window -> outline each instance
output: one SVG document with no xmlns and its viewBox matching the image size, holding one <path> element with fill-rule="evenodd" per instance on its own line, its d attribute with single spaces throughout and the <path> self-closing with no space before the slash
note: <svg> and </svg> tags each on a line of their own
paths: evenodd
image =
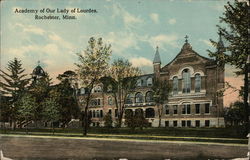
<svg viewBox="0 0 250 160">
<path fill-rule="evenodd" d="M 99 99 L 97 99 L 97 105 L 101 105 L 101 100 Z"/>
<path fill-rule="evenodd" d="M 182 114 L 190 114 L 190 104 L 184 104 L 182 110 Z"/>
<path fill-rule="evenodd" d="M 173 80 L 173 94 L 175 94 L 173 95 L 178 94 L 178 77 L 174 77 Z"/>
<path fill-rule="evenodd" d="M 183 93 L 190 93 L 191 87 L 191 82 L 190 73 L 188 69 L 184 69 L 182 73 L 182 79 L 183 77 L 182 83 L 183 89 Z"/>
<path fill-rule="evenodd" d="M 89 111 L 89 115 L 92 119 L 92 111 L 91 110 Z"/>
<path fill-rule="evenodd" d="M 107 88 L 107 92 L 112 92 L 112 85 L 109 85 Z"/>
<path fill-rule="evenodd" d="M 206 114 L 210 113 L 210 105 L 211 104 L 207 103 L 205 105 L 205 112 Z"/>
<path fill-rule="evenodd" d="M 201 90 L 201 78 L 200 74 L 196 74 L 195 77 L 195 92 L 200 92 Z"/>
<path fill-rule="evenodd" d="M 118 109 L 115 109 L 115 117 L 118 117 Z"/>
<path fill-rule="evenodd" d="M 195 112 L 196 114 L 200 114 L 200 104 L 195 104 Z"/>
<path fill-rule="evenodd" d="M 101 86 L 98 86 L 94 87 L 94 92 L 101 92 L 102 90 Z"/>
<path fill-rule="evenodd" d="M 173 121 L 173 126 L 176 127 L 177 127 L 177 121 Z"/>
<path fill-rule="evenodd" d="M 93 111 L 93 117 L 95 118 L 96 117 L 96 113 L 94 109 Z"/>
<path fill-rule="evenodd" d="M 112 114 L 112 110 L 110 108 L 108 112 L 111 116 Z"/>
<path fill-rule="evenodd" d="M 137 81 L 137 87 L 141 87 L 143 83 L 143 80 L 139 79 Z"/>
<path fill-rule="evenodd" d="M 147 86 L 152 86 L 153 82 L 151 77 L 147 79 Z"/>
<path fill-rule="evenodd" d="M 112 97 L 108 97 L 108 105 L 113 105 L 113 101 Z"/>
<path fill-rule="evenodd" d="M 81 96 L 83 94 L 85 94 L 85 88 L 81 88 L 80 91 Z"/>
<path fill-rule="evenodd" d="M 154 101 L 153 98 L 153 92 L 152 91 L 148 91 L 146 94 L 146 100 L 145 98 L 146 102 L 153 102 Z"/>
<path fill-rule="evenodd" d="M 91 104 L 92 106 L 101 105 L 101 99 L 93 99 L 92 101 L 91 99 Z"/>
<path fill-rule="evenodd" d="M 98 117 L 100 117 L 99 110 L 97 110 L 96 113 L 96 117 L 100 118 Z"/>
<path fill-rule="evenodd" d="M 195 122 L 195 127 L 200 127 L 200 122 L 201 121 L 197 120 Z"/>
<path fill-rule="evenodd" d="M 143 103 L 143 97 L 142 93 L 138 92 L 137 94 L 136 92 L 135 99 L 135 103 Z"/>
<path fill-rule="evenodd" d="M 102 119 L 103 115 L 103 110 L 100 110 L 100 116 Z"/>
<path fill-rule="evenodd" d="M 182 127 L 185 127 L 186 125 L 186 121 L 182 121 Z"/>
<path fill-rule="evenodd" d="M 205 120 L 205 127 L 209 127 L 210 125 L 210 120 Z"/>
<path fill-rule="evenodd" d="M 165 105 L 165 114 L 169 114 L 169 106 L 167 105 Z"/>
<path fill-rule="evenodd" d="M 165 121 L 165 127 L 169 127 L 169 121 Z"/>
<path fill-rule="evenodd" d="M 178 112 L 178 107 L 179 106 L 175 105 L 173 107 L 173 114 L 177 114 Z"/>
<path fill-rule="evenodd" d="M 126 104 L 132 104 L 133 103 L 132 96 L 131 94 L 128 94 L 126 98 Z"/>
<path fill-rule="evenodd" d="M 147 108 L 146 111 L 146 118 L 154 118 L 155 116 L 155 112 L 153 108 Z"/>
<path fill-rule="evenodd" d="M 189 119 L 187 122 L 187 127 L 191 127 L 191 121 Z"/>
</svg>

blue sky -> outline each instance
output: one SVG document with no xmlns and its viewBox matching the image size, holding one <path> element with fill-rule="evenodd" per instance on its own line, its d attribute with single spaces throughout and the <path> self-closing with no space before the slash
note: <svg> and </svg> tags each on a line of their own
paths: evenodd
<svg viewBox="0 0 250 160">
<path fill-rule="evenodd" d="M 171 0 L 167 1 L 161 0 L 147 0 L 143 1 L 129 0 L 84 0 L 80 1 L 76 0 L 63 0 L 57 1 L 45 0 L 41 1 L 21 0 L 10 0 L 1 2 L 1 13 L 2 17 L 1 24 L 1 52 L 2 66 L 6 66 L 7 61 L 16 57 L 22 60 L 25 68 L 29 71 L 37 65 L 39 59 L 43 68 L 54 76 L 59 72 L 62 72 L 67 69 L 74 69 L 74 63 L 78 61 L 75 53 L 83 51 L 86 47 L 88 39 L 92 36 L 97 37 L 102 37 L 105 43 L 111 44 L 113 52 L 112 59 L 120 57 L 129 59 L 135 66 L 141 67 L 146 72 L 152 72 L 152 62 L 155 51 L 155 48 L 158 44 L 163 65 L 172 60 L 180 50 L 184 42 L 184 35 L 189 35 L 189 41 L 195 51 L 204 56 L 208 56 L 206 50 L 212 49 L 209 39 L 218 40 L 216 24 L 219 24 L 219 17 L 223 12 L 223 5 L 227 2 L 223 0 L 211 1 L 213 0 L 204 0 L 200 1 L 196 0 Z M 15 8 L 39 9 L 45 8 L 56 9 L 72 8 L 89 9 L 96 9 L 98 13 L 92 14 L 70 14 L 76 16 L 77 20 L 34 20 L 35 14 L 26 14 L 14 13 Z M 39 12 L 38 15 L 44 15 Z"/>
<path fill-rule="evenodd" d="M 208 57 L 207 49 L 214 50 L 208 39 L 218 40 L 217 29 L 216 25 L 219 24 L 219 16 L 222 16 L 227 0 L 124 0 L 52 0 L 40 0 L 35 1 L 31 0 L 6 0 L 1 2 L 1 68 L 6 67 L 7 62 L 15 57 L 22 60 L 26 73 L 30 73 L 37 64 L 37 61 L 41 61 L 41 65 L 52 77 L 55 81 L 57 75 L 69 69 L 74 70 L 77 59 L 76 53 L 82 52 L 86 47 L 89 38 L 93 36 L 97 38 L 102 37 L 105 43 L 112 45 L 112 60 L 118 58 L 126 58 L 135 66 L 139 67 L 146 73 L 152 72 L 152 63 L 156 46 L 159 46 L 159 50 L 163 66 L 172 60 L 179 52 L 185 40 L 184 36 L 189 35 L 189 41 L 195 51 L 204 56 Z M 70 9 L 74 8 L 87 9 L 96 9 L 97 13 L 92 14 L 88 13 L 84 14 L 78 13 L 69 15 L 74 15 L 78 18 L 74 20 L 34 20 L 35 14 L 26 14 L 14 13 L 16 8 L 21 9 L 63 9 Z M 232 76 L 232 68 L 226 69 L 226 78 L 234 82 L 237 87 L 240 82 Z M 38 15 L 51 15 L 48 13 L 38 13 Z M 61 14 L 50 14 L 55 15 L 63 16 Z"/>
</svg>

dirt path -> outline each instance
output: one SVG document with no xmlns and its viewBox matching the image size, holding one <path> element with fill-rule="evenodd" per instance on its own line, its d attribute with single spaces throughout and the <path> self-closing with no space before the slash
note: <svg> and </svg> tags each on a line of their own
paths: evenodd
<svg viewBox="0 0 250 160">
<path fill-rule="evenodd" d="M 48 160 L 57 159 L 64 160 L 68 159 L 73 160 L 81 160 L 79 159 L 88 160 L 113 160 L 121 158 L 126 158 L 130 160 L 162 160 L 171 158 L 172 159 L 203 159 L 226 158 L 245 157 L 247 152 L 247 146 L 213 145 L 215 144 L 192 144 L 176 142 L 178 143 L 158 142 L 136 142 L 117 140 L 119 141 L 101 140 L 79 139 L 51 138 L 18 137 L 10 136 L 0 136 L 0 149 L 2 149 L 5 156 L 17 160 Z"/>
</svg>

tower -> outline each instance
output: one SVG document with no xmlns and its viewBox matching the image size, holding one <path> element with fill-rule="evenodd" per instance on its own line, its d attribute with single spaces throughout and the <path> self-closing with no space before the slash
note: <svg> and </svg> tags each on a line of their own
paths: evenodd
<svg viewBox="0 0 250 160">
<path fill-rule="evenodd" d="M 159 52 L 159 48 L 157 45 L 156 50 L 156 51 L 153 62 L 154 72 L 155 75 L 158 79 L 160 75 L 161 64 L 161 61 Z"/>
<path fill-rule="evenodd" d="M 34 82 L 39 79 L 45 76 L 45 72 L 44 71 L 40 65 L 40 61 L 38 61 L 38 63 L 37 67 L 33 70 L 31 75 Z"/>
</svg>

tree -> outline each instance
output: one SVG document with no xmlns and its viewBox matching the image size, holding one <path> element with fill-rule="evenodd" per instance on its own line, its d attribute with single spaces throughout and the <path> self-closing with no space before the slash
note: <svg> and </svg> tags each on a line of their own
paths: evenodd
<svg viewBox="0 0 250 160">
<path fill-rule="evenodd" d="M 143 127 L 147 127 L 148 125 L 148 120 L 144 117 L 143 110 L 141 109 L 136 109 L 135 111 L 134 120 L 135 126 L 140 128 L 142 131 Z"/>
<path fill-rule="evenodd" d="M 63 124 L 63 126 L 65 126 L 70 122 L 73 117 L 77 118 L 78 117 L 80 112 L 79 107 L 77 101 L 76 93 L 77 91 L 74 87 L 72 83 L 74 83 L 73 80 L 74 80 L 76 75 L 75 72 L 71 71 L 67 71 L 62 74 L 58 74 L 60 75 L 56 78 L 60 80 L 60 83 L 54 86 L 50 94 L 51 96 L 56 98 L 56 100 L 60 106 L 59 110 L 60 112 L 60 122 L 64 123 Z"/>
<path fill-rule="evenodd" d="M 77 68 L 76 70 L 77 76 L 81 86 L 88 88 L 88 92 L 84 95 L 82 100 L 84 104 L 84 120 L 85 122 L 83 135 L 87 135 L 88 125 L 88 109 L 92 94 L 92 90 L 94 86 L 100 83 L 100 78 L 105 76 L 106 71 L 107 73 L 108 66 L 108 62 L 110 58 L 111 52 L 111 45 L 107 45 L 109 46 L 103 44 L 102 37 L 97 40 L 94 39 L 96 38 L 91 37 L 88 42 L 88 44 L 87 48 L 84 52 L 84 54 L 76 54 L 78 55 L 79 63 L 76 63 Z"/>
<path fill-rule="evenodd" d="M 2 70 L 0 70 L 0 76 L 3 81 L 1 79 L 0 84 L 0 91 L 1 97 L 4 96 L 8 96 L 10 97 L 9 101 L 10 101 L 11 110 L 10 115 L 9 114 L 11 124 L 13 124 L 13 126 L 14 130 L 16 126 L 17 114 L 17 106 L 15 105 L 17 101 L 21 99 L 22 96 L 25 91 L 26 87 L 28 84 L 30 79 L 26 78 L 26 76 L 28 75 L 24 74 L 25 69 L 22 68 L 22 64 L 21 61 L 16 58 L 13 59 L 15 60 L 10 60 L 7 65 L 7 66 L 6 70 L 10 73 L 8 73 Z"/>
<path fill-rule="evenodd" d="M 245 119 L 244 118 L 244 103 L 241 101 L 237 101 L 233 103 L 232 103 L 229 108 L 226 108 L 225 111 L 224 115 L 225 121 L 230 123 L 231 126 L 235 125 L 237 126 L 241 124 L 244 124 Z"/>
<path fill-rule="evenodd" d="M 233 4 L 229 2 L 225 6 L 225 12 L 223 13 L 223 17 L 220 17 L 220 20 L 223 26 L 217 26 L 219 30 L 220 37 L 220 41 L 218 42 L 211 40 L 212 44 L 218 48 L 216 52 L 209 51 L 209 55 L 215 58 L 219 65 L 229 64 L 234 66 L 241 71 L 236 73 L 239 75 L 244 75 L 244 96 L 243 101 L 244 99 L 245 117 L 245 134 L 249 133 L 249 105 L 247 101 L 248 97 L 248 82 L 249 84 L 248 75 L 249 69 L 247 63 L 247 57 L 249 53 L 250 44 L 249 39 L 250 34 L 249 29 L 249 25 L 250 21 L 249 16 L 249 5 L 245 2 L 240 2 L 235 0 Z M 223 37 L 228 45 L 229 46 L 224 46 L 222 39 Z"/>
<path fill-rule="evenodd" d="M 112 117 L 110 113 L 107 113 L 104 117 L 104 126 L 108 128 L 112 128 L 113 120 L 112 122 Z"/>
<path fill-rule="evenodd" d="M 36 109 L 34 122 L 37 128 L 37 122 L 41 120 L 42 120 L 43 116 L 42 114 L 43 110 L 43 103 L 46 98 L 49 98 L 49 94 L 52 89 L 51 84 L 52 86 L 52 80 L 47 72 L 45 72 L 44 76 L 43 76 L 39 78 L 34 81 L 32 81 L 31 85 L 29 87 L 29 91 L 31 95 L 35 98 L 37 105 Z"/>
<path fill-rule="evenodd" d="M 105 91 L 112 94 L 115 100 L 115 105 L 117 109 L 118 113 L 118 122 L 117 126 L 121 128 L 122 122 L 122 120 L 126 106 L 125 105 L 126 98 L 128 95 L 128 93 L 132 91 L 136 86 L 137 79 L 141 72 L 138 67 L 133 67 L 131 63 L 128 60 L 118 59 L 113 62 L 111 67 L 110 68 L 109 76 L 101 78 L 103 85 L 104 83 L 104 91 Z"/>
<path fill-rule="evenodd" d="M 47 122 L 51 122 L 53 130 L 53 136 L 55 131 L 54 126 L 54 122 L 58 121 L 60 118 L 59 105 L 56 100 L 57 99 L 53 98 L 49 97 L 51 98 L 46 98 L 42 104 L 43 108 L 44 108 L 43 111 L 43 119 Z"/>
<path fill-rule="evenodd" d="M 153 84 L 152 89 L 154 93 L 153 97 L 157 107 L 158 113 L 159 123 L 158 127 L 161 127 L 161 119 L 163 112 L 163 108 L 164 110 L 163 105 L 165 103 L 167 103 L 169 95 L 171 88 L 167 81 L 160 80 L 157 78 L 155 78 L 153 82 Z"/>
<path fill-rule="evenodd" d="M 31 97 L 33 96 L 29 94 L 25 94 L 20 100 L 18 103 L 17 101 L 18 105 L 18 115 L 21 121 L 22 119 L 26 122 L 24 124 L 26 127 L 26 133 L 28 133 L 28 131 L 27 127 L 30 121 L 34 120 L 35 116 L 36 109 L 37 105 L 36 101 L 34 97 Z M 23 125 L 21 122 L 20 125 Z"/>
<path fill-rule="evenodd" d="M 133 113 L 133 111 L 129 109 L 125 110 L 125 125 L 130 128 L 134 130 L 136 126 L 135 119 Z"/>
</svg>

